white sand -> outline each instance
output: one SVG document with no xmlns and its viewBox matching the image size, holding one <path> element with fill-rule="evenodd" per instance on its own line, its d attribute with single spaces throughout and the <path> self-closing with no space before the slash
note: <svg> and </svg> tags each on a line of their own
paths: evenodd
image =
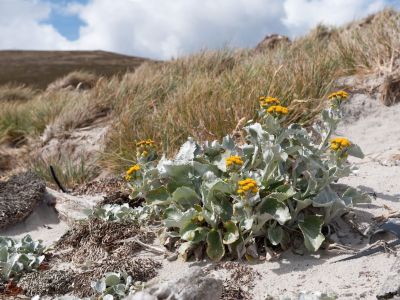
<svg viewBox="0 0 400 300">
<path fill-rule="evenodd" d="M 86 218 L 86 216 L 83 212 L 84 209 L 93 207 L 97 201 L 102 200 L 102 195 L 90 196 L 75 196 L 58 192 L 47 187 L 48 192 L 46 201 L 44 201 L 39 205 L 35 209 L 29 217 L 22 222 L 11 227 L 0 231 L 0 236 L 6 236 L 16 238 L 21 238 L 29 233 L 33 239 L 39 239 L 43 241 L 44 245 L 50 246 L 62 236 L 69 228 L 69 226 L 74 220 Z M 56 205 L 54 207 L 47 204 L 49 201 Z"/>
</svg>

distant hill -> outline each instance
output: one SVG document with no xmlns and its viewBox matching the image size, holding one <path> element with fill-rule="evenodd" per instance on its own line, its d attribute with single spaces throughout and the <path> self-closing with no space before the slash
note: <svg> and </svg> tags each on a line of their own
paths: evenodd
<svg viewBox="0 0 400 300">
<path fill-rule="evenodd" d="M 0 51 L 0 85 L 8 83 L 19 83 L 33 86 L 42 89 L 46 88 L 48 84 L 61 77 L 75 70 L 82 70 L 92 72 L 99 75 L 108 76 L 124 73 L 127 71 L 131 71 L 148 59 L 129 56 L 103 51 L 10 51 L 6 51 Z"/>
</svg>

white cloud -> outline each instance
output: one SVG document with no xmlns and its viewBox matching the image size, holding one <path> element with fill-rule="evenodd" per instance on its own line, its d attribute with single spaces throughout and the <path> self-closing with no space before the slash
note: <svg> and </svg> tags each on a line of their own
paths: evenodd
<svg viewBox="0 0 400 300">
<path fill-rule="evenodd" d="M 226 45 L 244 47 L 252 47 L 267 34 L 274 33 L 288 34 L 292 37 L 303 33 L 320 22 L 338 25 L 379 10 L 385 5 L 385 0 L 168 0 L 91 0 L 86 4 L 71 4 L 62 7 L 66 13 L 75 14 L 86 24 L 80 28 L 79 40 L 69 42 L 50 25 L 46 25 L 41 22 L 48 17 L 54 6 L 43 0 L 0 0 L 0 49 L 10 48 L 33 49 L 100 49 L 154 58 L 168 58 L 197 51 L 203 48 L 218 48 Z"/>
<path fill-rule="evenodd" d="M 82 19 L 87 25 L 81 28 L 79 45 L 84 48 L 93 45 L 115 51 L 121 51 L 125 53 L 135 53 L 139 55 L 148 56 L 168 57 L 195 51 L 201 48 L 211 48 L 220 47 L 227 43 L 233 46 L 246 46 L 254 44 L 266 34 L 282 30 L 283 26 L 279 18 L 283 13 L 283 8 L 280 0 L 201 0 L 182 0 L 166 1 L 162 0 L 144 1 L 121 0 L 112 2 L 108 0 L 94 0 L 88 5 L 75 8 Z"/>
<path fill-rule="evenodd" d="M 0 0 L 0 49 L 60 49 L 68 46 L 69 42 L 50 25 L 41 23 L 51 14 L 51 6 L 43 1 Z"/>
<path fill-rule="evenodd" d="M 385 1 L 383 0 L 368 1 L 362 0 L 286 0 L 284 4 L 286 15 L 283 20 L 284 23 L 292 35 L 296 35 L 304 33 L 307 30 L 320 23 L 323 23 L 327 25 L 341 25 L 377 11 L 385 7 Z"/>
</svg>

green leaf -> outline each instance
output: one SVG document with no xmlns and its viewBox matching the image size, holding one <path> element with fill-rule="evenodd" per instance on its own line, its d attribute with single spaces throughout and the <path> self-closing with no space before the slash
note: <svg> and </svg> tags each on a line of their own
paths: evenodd
<svg viewBox="0 0 400 300">
<path fill-rule="evenodd" d="M 188 141 L 183 144 L 180 149 L 178 153 L 175 158 L 177 160 L 186 161 L 190 161 L 194 159 L 195 155 L 199 148 L 199 147 L 195 141 L 191 138 L 189 138 Z"/>
<path fill-rule="evenodd" d="M 102 294 L 106 289 L 106 285 L 105 280 L 104 278 L 100 280 L 95 282 L 92 281 L 91 283 L 91 287 L 98 293 Z"/>
<path fill-rule="evenodd" d="M 120 274 L 111 272 L 105 274 L 105 283 L 107 287 L 114 286 L 120 283 Z"/>
<path fill-rule="evenodd" d="M 192 208 L 184 212 L 173 206 L 169 206 L 166 210 L 165 209 L 163 222 L 166 227 L 176 227 L 181 228 L 186 224 L 196 215 L 196 211 Z"/>
<path fill-rule="evenodd" d="M 347 197 L 351 198 L 353 204 L 366 203 L 371 203 L 372 200 L 370 196 L 366 193 L 362 193 L 360 192 L 356 189 L 352 187 L 348 187 L 346 191 L 343 193 L 342 197 L 345 198 Z"/>
<path fill-rule="evenodd" d="M 221 171 L 225 172 L 227 171 L 226 166 L 226 159 L 232 155 L 232 152 L 228 150 L 225 151 L 225 152 L 217 156 L 213 162 Z"/>
<path fill-rule="evenodd" d="M 126 296 L 125 291 L 125 285 L 123 284 L 116 284 L 118 285 L 114 286 L 114 290 L 117 295 L 122 296 Z"/>
<path fill-rule="evenodd" d="M 168 191 L 165 186 L 161 186 L 157 188 L 149 191 L 145 194 L 146 202 L 150 203 L 156 201 L 164 201 L 168 199 L 170 195 Z"/>
<path fill-rule="evenodd" d="M 308 250 L 313 252 L 317 251 L 325 239 L 324 235 L 321 232 L 323 221 L 320 217 L 310 215 L 312 216 L 309 216 L 305 217 L 303 222 L 299 223 L 299 227 L 302 232 L 304 237 L 304 241 L 305 245 Z"/>
<path fill-rule="evenodd" d="M 222 146 L 226 149 L 232 151 L 234 151 L 236 147 L 235 145 L 235 141 L 233 139 L 230 135 L 228 135 L 224 137 L 222 142 Z"/>
<path fill-rule="evenodd" d="M 273 245 L 277 245 L 281 243 L 283 236 L 283 231 L 282 227 L 278 226 L 270 226 L 268 229 L 268 237 L 270 241 Z"/>
<path fill-rule="evenodd" d="M 176 203 L 178 206 L 182 206 L 184 209 L 188 209 L 194 207 L 194 205 L 200 203 L 200 198 L 196 192 L 192 189 L 188 187 L 178 187 L 173 193 L 171 197 L 172 201 Z"/>
<path fill-rule="evenodd" d="M 269 198 L 273 198 L 279 201 L 279 202 L 283 202 L 288 199 L 292 196 L 290 193 L 282 193 L 278 192 L 274 192 L 268 195 Z"/>
<path fill-rule="evenodd" d="M 266 214 L 270 216 L 277 221 L 278 221 L 279 224 L 284 225 L 286 221 L 290 220 L 291 216 L 288 208 L 286 205 L 274 198 L 267 197 L 262 200 L 262 201 L 258 207 L 258 211 L 259 211 L 261 215 Z"/>
<path fill-rule="evenodd" d="M 226 244 L 231 244 L 238 240 L 239 238 L 239 230 L 235 223 L 231 221 L 228 221 L 224 223 L 225 233 L 224 232 L 223 243 Z"/>
<path fill-rule="evenodd" d="M 1 247 L 0 250 L 0 262 L 7 262 L 9 258 L 9 256 L 8 252 L 7 247 Z"/>
<path fill-rule="evenodd" d="M 228 197 L 223 196 L 225 197 L 221 198 L 218 202 L 213 202 L 212 205 L 213 210 L 216 214 L 223 222 L 228 221 L 230 220 L 233 214 L 233 207 L 232 203 L 228 200 Z"/>
<path fill-rule="evenodd" d="M 193 232 L 195 233 L 193 239 L 190 241 L 195 244 L 201 242 L 206 241 L 207 236 L 210 230 L 209 228 L 205 227 L 199 227 Z"/>
<path fill-rule="evenodd" d="M 361 149 L 358 145 L 353 144 L 347 149 L 347 153 L 351 156 L 356 157 L 362 159 L 364 158 L 364 155 Z"/>
<path fill-rule="evenodd" d="M 198 227 L 198 225 L 194 222 L 191 220 L 184 226 L 183 226 L 179 233 L 182 239 L 187 241 L 191 241 L 195 236 L 195 231 Z"/>
<path fill-rule="evenodd" d="M 331 206 L 334 202 L 339 201 L 341 200 L 337 194 L 337 193 L 333 191 L 330 187 L 331 186 L 326 186 L 313 200 L 313 206 L 318 207 L 324 207 Z"/>
<path fill-rule="evenodd" d="M 213 229 L 208 233 L 207 238 L 207 250 L 206 250 L 208 257 L 214 261 L 219 261 L 221 260 L 225 253 L 225 248 L 222 241 L 221 235 L 219 230 Z"/>
</svg>

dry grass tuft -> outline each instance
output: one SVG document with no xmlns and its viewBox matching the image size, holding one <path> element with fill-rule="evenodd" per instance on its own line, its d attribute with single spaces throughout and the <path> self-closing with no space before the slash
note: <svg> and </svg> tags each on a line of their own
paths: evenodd
<svg viewBox="0 0 400 300">
<path fill-rule="evenodd" d="M 399 99 L 400 95 L 400 69 L 398 72 L 386 75 L 384 78 L 384 81 L 380 88 L 381 97 L 381 101 L 384 105 L 389 106 L 393 105 L 398 102 L 400 101 Z"/>
<path fill-rule="evenodd" d="M 37 91 L 36 91 L 31 88 L 24 85 L 11 84 L 8 84 L 0 86 L 0 103 L 6 101 L 10 102 L 17 101 L 26 101 L 32 99 L 37 93 Z"/>
<path fill-rule="evenodd" d="M 46 91 L 54 91 L 63 89 L 78 90 L 85 90 L 93 88 L 98 80 L 98 76 L 92 73 L 84 71 L 74 71 L 63 77 L 49 84 Z"/>
</svg>

